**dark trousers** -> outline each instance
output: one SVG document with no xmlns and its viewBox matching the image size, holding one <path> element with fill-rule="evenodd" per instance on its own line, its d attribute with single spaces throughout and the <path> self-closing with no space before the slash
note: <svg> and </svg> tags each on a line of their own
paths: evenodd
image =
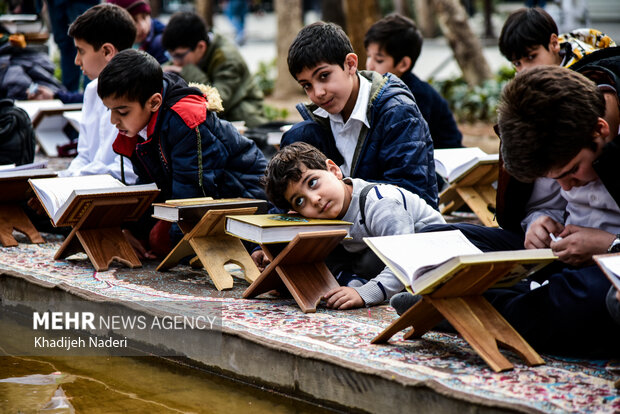
<svg viewBox="0 0 620 414">
<path fill-rule="evenodd" d="M 483 295 L 536 350 L 553 354 L 577 357 L 602 358 L 620 357 L 620 326 L 614 322 L 607 309 L 605 300 L 611 284 L 596 264 L 577 268 L 556 261 L 531 277 L 510 288 L 498 289 L 491 289 Z M 523 248 L 523 237 L 505 230 L 461 223 L 453 225 L 437 225 L 429 226 L 423 231 L 461 230 L 469 240 L 483 251 L 497 251 Z M 529 289 L 531 280 L 542 282 L 548 279 L 548 283 L 533 290 Z"/>
</svg>

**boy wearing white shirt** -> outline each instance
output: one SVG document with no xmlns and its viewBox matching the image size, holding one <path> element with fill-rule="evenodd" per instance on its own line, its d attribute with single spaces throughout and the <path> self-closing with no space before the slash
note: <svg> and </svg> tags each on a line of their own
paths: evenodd
<svg viewBox="0 0 620 414">
<path fill-rule="evenodd" d="M 91 81 L 85 89 L 77 150 L 78 154 L 65 171 L 59 172 L 61 176 L 104 174 L 108 173 L 127 184 L 134 184 L 137 178 L 128 159 L 124 160 L 113 152 L 112 145 L 118 133 L 117 129 L 110 121 L 110 113 L 97 94 L 97 79 L 99 74 L 111 59 L 120 51 L 131 47 L 136 35 L 136 29 L 131 15 L 123 8 L 110 4 L 100 4 L 89 9 L 75 20 L 69 28 L 69 34 L 74 40 L 77 51 L 75 63 Z"/>
</svg>

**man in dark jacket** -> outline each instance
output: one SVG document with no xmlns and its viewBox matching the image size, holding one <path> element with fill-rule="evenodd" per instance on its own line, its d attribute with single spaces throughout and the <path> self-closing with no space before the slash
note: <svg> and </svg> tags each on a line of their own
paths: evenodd
<svg viewBox="0 0 620 414">
<path fill-rule="evenodd" d="M 403 187 L 418 195 L 433 207 L 437 209 L 437 190 L 433 154 L 433 145 L 427 124 L 414 101 L 412 94 L 398 78 L 390 74 L 384 76 L 372 71 L 357 72 L 357 58 L 347 37 L 340 27 L 331 23 L 318 22 L 302 29 L 289 49 L 288 62 L 290 72 L 305 90 L 313 105 L 298 105 L 298 109 L 305 121 L 297 124 L 283 136 L 281 146 L 299 141 L 303 141 L 315 146 L 340 166 L 345 176 L 376 182 L 385 182 Z"/>
</svg>

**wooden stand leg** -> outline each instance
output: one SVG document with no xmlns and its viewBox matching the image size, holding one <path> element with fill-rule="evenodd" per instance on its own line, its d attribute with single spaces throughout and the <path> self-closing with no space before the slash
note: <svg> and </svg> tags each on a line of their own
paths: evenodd
<svg viewBox="0 0 620 414">
<path fill-rule="evenodd" d="M 136 205 L 137 200 L 130 197 L 122 200 L 95 200 L 88 208 L 54 256 L 56 260 L 64 258 L 76 253 L 84 251 L 88 256 L 97 271 L 106 271 L 113 260 L 117 260 L 130 268 L 141 267 L 141 263 L 134 250 L 123 234 L 120 224 L 125 216 L 124 210 Z"/>
<path fill-rule="evenodd" d="M 371 341 L 372 344 L 386 343 L 393 335 L 411 326 L 413 329 L 405 335 L 405 339 L 419 338 L 443 319 L 443 317 L 425 296 L 421 300 L 409 309 L 380 334 Z"/>
<path fill-rule="evenodd" d="M 223 268 L 226 263 L 233 263 L 242 267 L 246 280 L 251 283 L 259 277 L 259 271 L 240 240 L 232 236 L 225 234 L 226 215 L 252 214 L 256 211 L 256 207 L 220 210 L 209 210 L 203 217 L 183 238 L 157 267 L 157 271 L 164 271 L 177 265 L 182 258 L 192 255 L 197 255 L 190 262 L 191 266 L 195 268 L 204 267 L 218 290 L 229 289 L 233 287 L 233 280 L 231 275 Z"/>
<path fill-rule="evenodd" d="M 17 205 L 7 205 L 0 205 L 0 243 L 5 247 L 11 247 L 19 245 L 12 234 L 14 228 L 27 236 L 32 243 L 44 243 L 44 240 L 34 226 L 24 211 Z"/>
<path fill-rule="evenodd" d="M 493 212 L 489 211 L 489 203 L 476 187 L 458 187 L 456 190 L 463 200 L 471 209 L 485 226 L 490 227 L 497 227 L 498 225 Z"/>
<path fill-rule="evenodd" d="M 341 230 L 339 231 L 311 232 L 298 234 L 248 288 L 243 294 L 243 298 L 250 298 L 277 288 L 284 284 L 304 313 L 316 312 L 316 307 L 325 293 L 339 285 L 323 261 L 327 256 L 346 235 L 347 231 Z"/>
<path fill-rule="evenodd" d="M 433 304 L 487 363 L 494 371 L 499 372 L 512 369 L 513 365 L 499 352 L 498 341 L 516 351 L 530 366 L 544 364 L 544 361 L 490 304 L 482 296 L 468 296 L 457 298 L 432 299 Z"/>
</svg>

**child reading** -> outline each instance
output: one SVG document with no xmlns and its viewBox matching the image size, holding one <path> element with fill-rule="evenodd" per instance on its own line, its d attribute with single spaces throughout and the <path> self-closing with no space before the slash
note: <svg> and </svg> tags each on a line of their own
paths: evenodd
<svg viewBox="0 0 620 414">
<path fill-rule="evenodd" d="M 194 82 L 208 84 L 216 88 L 221 96 L 224 110 L 221 114 L 222 118 L 231 121 L 244 121 L 248 127 L 253 128 L 266 122 L 263 109 L 263 95 L 256 81 L 250 72 L 245 61 L 236 46 L 222 36 L 209 31 L 204 21 L 196 13 L 186 12 L 180 12 L 173 15 L 165 28 L 162 39 L 163 44 L 171 56 L 172 64 L 164 66 L 164 71 L 171 71 L 179 73 L 187 82 Z"/>
<path fill-rule="evenodd" d="M 122 7 L 130 13 L 135 22 L 137 32 L 135 42 L 141 50 L 145 51 L 154 57 L 161 64 L 167 63 L 168 59 L 165 49 L 162 44 L 162 36 L 165 26 L 162 22 L 151 17 L 151 9 L 148 0 L 107 0 L 108 3 L 115 4 Z"/>
<path fill-rule="evenodd" d="M 155 182 L 161 191 L 161 199 L 176 199 L 209 196 L 215 198 L 245 197 L 250 198 L 264 198 L 264 193 L 259 182 L 266 166 L 266 160 L 254 142 L 240 135 L 232 124 L 218 118 L 213 110 L 221 103 L 213 87 L 207 91 L 207 95 L 197 88 L 188 86 L 178 75 L 169 73 L 164 75 L 158 62 L 145 52 L 131 49 L 119 53 L 100 74 L 98 92 L 104 104 L 111 111 L 110 120 L 120 132 L 113 144 L 114 151 L 131 159 L 141 183 Z"/>
<path fill-rule="evenodd" d="M 328 260 L 341 269 L 340 277 L 354 275 L 372 279 L 363 284 L 357 279 L 337 277 L 339 283 L 354 281 L 350 286 L 342 286 L 332 290 L 325 295 L 328 308 L 345 309 L 375 305 L 384 301 L 403 289 L 403 285 L 390 269 L 384 266 L 363 241 L 364 237 L 414 233 L 429 224 L 445 223 L 442 216 L 422 199 L 409 191 L 390 184 L 371 184 L 359 178 L 344 178 L 340 168 L 331 160 L 311 145 L 301 142 L 288 145 L 278 152 L 270 161 L 264 176 L 265 190 L 269 200 L 280 208 L 292 209 L 307 218 L 341 219 L 353 223 L 349 230 L 349 238 L 341 243 L 348 254 Z M 252 256 L 261 268 L 265 265 L 263 251 L 255 251 Z"/>
<path fill-rule="evenodd" d="M 91 81 L 87 86 L 84 93 L 84 101 L 77 148 L 78 152 L 66 171 L 61 171 L 59 175 L 69 176 L 103 174 L 109 174 L 128 184 L 133 184 L 136 179 L 131 163 L 125 161 L 112 151 L 112 144 L 118 132 L 110 122 L 108 111 L 97 94 L 98 76 L 105 66 L 119 51 L 130 48 L 136 35 L 135 25 L 129 13 L 122 8 L 111 4 L 99 4 L 89 9 L 72 23 L 68 33 L 74 40 L 77 51 L 75 63 Z"/>
<path fill-rule="evenodd" d="M 303 28 L 298 34 L 289 49 L 288 64 L 290 73 L 304 89 L 312 104 L 307 106 L 301 104 L 297 107 L 305 121 L 298 123 L 285 133 L 281 143 L 282 148 L 299 140 L 315 146 L 338 165 L 345 176 L 393 184 L 417 194 L 433 208 L 437 208 L 437 185 L 433 157 L 433 144 L 427 124 L 419 110 L 409 89 L 393 74 L 381 75 L 373 71 L 357 71 L 358 59 L 347 36 L 339 26 L 331 23 L 317 22 Z"/>
<path fill-rule="evenodd" d="M 367 57 L 366 66 L 368 70 L 372 70 L 382 74 L 391 73 L 399 77 L 413 94 L 417 105 L 428 125 L 435 148 L 453 148 L 462 146 L 462 137 L 447 103 L 432 86 L 418 78 L 412 71 L 420 54 L 423 41 L 423 37 L 413 20 L 397 14 L 393 14 L 382 19 L 373 24 L 367 32 L 364 39 Z"/>
<path fill-rule="evenodd" d="M 557 25 L 551 16 L 543 8 L 524 8 L 514 11 L 507 19 L 502 28 L 499 41 L 500 52 L 514 65 L 516 71 L 519 72 L 527 68 L 542 65 L 557 65 L 569 67 L 586 55 L 598 49 L 615 46 L 615 42 L 608 36 L 598 30 L 583 28 L 559 35 Z"/>
</svg>

